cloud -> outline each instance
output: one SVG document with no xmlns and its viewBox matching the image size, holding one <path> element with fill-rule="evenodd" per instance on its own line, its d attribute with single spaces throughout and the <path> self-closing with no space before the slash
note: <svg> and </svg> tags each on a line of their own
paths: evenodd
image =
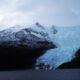
<svg viewBox="0 0 80 80">
<path fill-rule="evenodd" d="M 27 24 L 27 25 L 31 24 L 29 25 L 33 24 L 38 21 L 42 24 L 45 25 L 54 25 L 52 24 L 59 26 L 67 26 L 80 25 L 80 16 L 79 18 L 80 14 L 80 5 L 79 7 L 80 0 L 0 0 L 0 24 L 3 24 L 1 25 L 5 24 L 7 26 L 12 26 L 18 24 Z"/>
</svg>

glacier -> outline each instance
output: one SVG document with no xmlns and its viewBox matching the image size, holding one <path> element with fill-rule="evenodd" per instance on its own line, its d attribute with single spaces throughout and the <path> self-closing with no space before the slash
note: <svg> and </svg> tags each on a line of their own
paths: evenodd
<svg viewBox="0 0 80 80">
<path fill-rule="evenodd" d="M 57 48 L 48 50 L 47 52 L 46 50 L 46 53 L 39 57 L 36 61 L 37 63 L 36 64 L 44 63 L 44 65 L 50 65 L 50 69 L 54 69 L 58 68 L 61 64 L 68 62 L 69 62 L 73 59 L 75 58 L 75 53 L 76 53 L 79 48 L 80 50 L 80 26 L 74 26 L 70 27 L 56 27 L 57 31 L 59 31 L 55 34 L 54 38 L 52 34 L 52 29 L 48 27 L 49 28 L 46 28 L 47 31 L 51 38 L 51 39 L 53 42 L 54 43 L 57 45 Z"/>
</svg>

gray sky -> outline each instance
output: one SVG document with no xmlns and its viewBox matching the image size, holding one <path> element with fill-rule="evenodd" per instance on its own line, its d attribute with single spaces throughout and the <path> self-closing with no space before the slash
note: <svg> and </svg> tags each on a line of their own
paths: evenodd
<svg viewBox="0 0 80 80">
<path fill-rule="evenodd" d="M 24 24 L 31 25 L 35 23 L 35 22 L 39 22 L 44 25 L 49 25 L 64 26 L 69 26 L 80 25 L 80 0 L 0 0 L 0 24 L 2 25 L 4 24 L 10 26 L 18 24 Z"/>
</svg>

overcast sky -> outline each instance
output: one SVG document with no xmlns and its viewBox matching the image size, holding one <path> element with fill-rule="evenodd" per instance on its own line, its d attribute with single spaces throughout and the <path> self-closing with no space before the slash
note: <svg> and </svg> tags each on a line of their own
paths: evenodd
<svg viewBox="0 0 80 80">
<path fill-rule="evenodd" d="M 35 22 L 39 22 L 44 25 L 49 25 L 64 26 L 69 26 L 80 25 L 80 0 L 0 0 L 0 23 L 1 25 L 6 24 L 4 25 L 12 26 L 18 24 L 24 24 L 31 25 L 35 23 Z"/>
</svg>

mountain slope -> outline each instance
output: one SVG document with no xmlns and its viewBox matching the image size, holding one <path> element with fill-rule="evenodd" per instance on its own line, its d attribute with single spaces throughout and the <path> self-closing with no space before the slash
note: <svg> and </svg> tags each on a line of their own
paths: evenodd
<svg viewBox="0 0 80 80">
<path fill-rule="evenodd" d="M 37 58 L 43 54 L 44 54 L 46 50 L 57 47 L 55 45 L 55 43 L 54 45 L 52 41 L 49 36 L 49 35 L 43 25 L 42 27 L 38 22 L 37 24 L 28 28 L 27 28 L 23 26 L 19 26 L 11 27 L 11 28 L 0 31 L 0 70 L 16 69 L 32 68 L 35 63 L 36 58 Z"/>
</svg>

